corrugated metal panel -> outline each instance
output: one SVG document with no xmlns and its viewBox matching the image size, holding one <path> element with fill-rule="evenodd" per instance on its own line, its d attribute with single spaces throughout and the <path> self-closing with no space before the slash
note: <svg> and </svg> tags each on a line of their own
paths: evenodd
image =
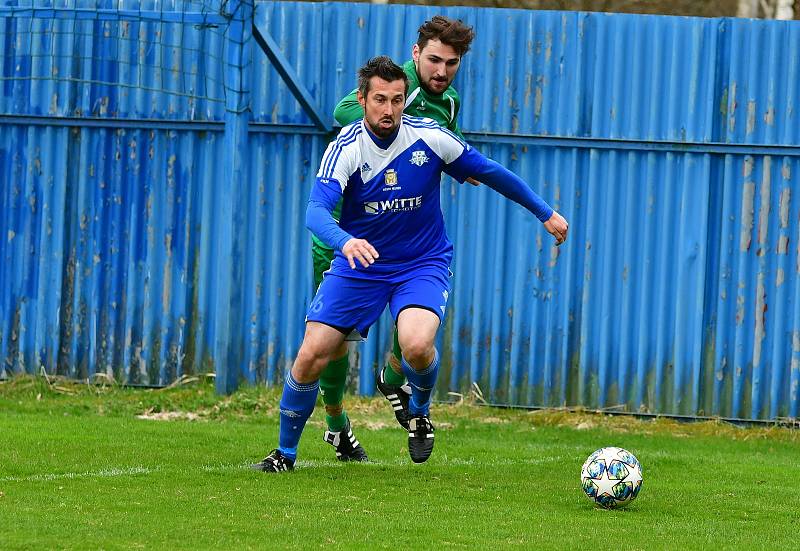
<svg viewBox="0 0 800 551">
<path fill-rule="evenodd" d="M 522 217 L 507 219 L 509 207 L 486 191 L 461 190 L 483 201 L 456 200 L 448 210 L 448 226 L 460 252 L 455 262 L 454 296 L 443 345 L 452 354 L 451 389 L 462 389 L 474 380 L 488 387 L 491 398 L 527 404 L 577 403 L 602 407 L 625 404 L 626 409 L 755 417 L 797 415 L 797 391 L 773 392 L 769 412 L 744 388 L 737 388 L 738 400 L 726 399 L 710 378 L 734 381 L 716 367 L 732 361 L 718 351 L 720 343 L 734 340 L 709 294 L 717 284 L 722 222 L 738 212 L 720 211 L 719 197 L 744 186 L 744 156 L 703 153 L 704 143 L 800 144 L 792 119 L 798 94 L 798 51 L 789 46 L 800 39 L 797 23 L 601 14 L 486 10 L 330 5 L 324 11 L 308 4 L 272 4 L 264 13 L 270 30 L 283 40 L 283 52 L 300 67 L 315 66 L 307 80 L 328 83 L 314 94 L 329 108 L 354 85 L 349 77 L 366 57 L 385 52 L 399 60 L 408 58 L 407 42 L 396 37 L 414 36 L 415 26 L 438 11 L 474 24 L 478 35 L 456 82 L 463 98 L 462 125 L 467 131 L 620 140 L 666 141 L 699 144 L 697 154 L 630 151 L 620 142 L 620 151 L 576 148 L 532 149 L 514 169 L 532 182 L 556 178 L 568 189 L 545 186 L 543 193 L 550 201 L 559 196 L 574 226 L 573 242 L 551 261 L 549 248 L 539 244 L 526 256 L 524 240 L 515 245 L 524 261 L 511 259 L 475 228 L 503 228 L 508 238 L 533 231 L 541 243 L 543 233 Z M 791 363 L 789 340 L 780 338 L 788 317 L 777 317 L 760 330 L 753 324 L 738 332 L 760 377 L 769 377 L 776 391 L 792 375 L 770 375 Z M 315 63 L 311 47 L 299 52 L 287 31 L 313 19 L 325 53 Z M 732 136 L 742 111 L 729 89 L 743 86 L 748 81 L 749 103 L 772 105 L 738 125 L 750 132 Z M 760 331 L 777 333 L 769 363 L 753 356 L 752 347 Z M 380 339 L 365 346 L 364 360 L 382 359 L 387 340 L 379 328 Z M 270 112 L 295 113 L 290 122 L 307 122 L 296 106 L 277 104 Z M 762 252 L 761 268 L 753 267 L 753 275 L 771 270 L 770 251 Z M 331 81 L 329 51 L 336 56 L 336 79 Z M 510 159 L 505 145 L 486 151 Z M 739 163 L 740 173 L 728 173 L 722 166 Z M 785 191 L 783 212 L 795 212 Z M 620 229 L 606 222 L 619 217 L 625 222 Z M 766 303 L 740 298 L 753 309 Z M 795 292 L 784 297 L 791 305 L 799 300 Z M 791 215 L 787 227 L 796 225 L 798 217 Z M 475 213 L 488 217 L 482 226 Z M 462 287 L 476 296 L 465 299 Z M 387 36 L 375 46 L 375 36 Z"/>
<path fill-rule="evenodd" d="M 32 370 L 43 365 L 51 371 L 80 379 L 101 372 L 132 383 L 167 384 L 186 371 L 197 372 L 203 353 L 203 313 L 214 282 L 207 281 L 208 240 L 202 238 L 204 222 L 214 216 L 210 188 L 220 181 L 221 136 L 210 133 L 202 138 L 195 133 L 12 126 L 2 129 L 5 177 L 3 213 L 8 213 L 0 253 L 3 263 L 3 304 L 3 328 L 0 344 L 5 367 Z"/>
<path fill-rule="evenodd" d="M 260 134 L 251 136 L 250 153 L 250 182 L 242 184 L 248 195 L 242 199 L 242 207 L 246 223 L 237 239 L 242 251 L 244 280 L 241 286 L 244 360 L 242 366 L 243 375 L 249 382 L 264 381 L 272 382 L 281 381 L 294 358 L 301 342 L 304 329 L 305 304 L 309 304 L 313 291 L 310 236 L 305 227 L 305 206 L 327 139 L 309 136 Z"/>
<path fill-rule="evenodd" d="M 448 209 L 448 225 L 456 245 L 453 292 L 444 348 L 451 353 L 450 388 L 463 388 L 474 380 L 496 401 L 533 405 L 581 404 L 596 407 L 624 406 L 626 410 L 768 418 L 797 415 L 797 312 L 800 251 L 790 245 L 799 235 L 800 205 L 790 199 L 799 186 L 791 177 L 800 162 L 796 156 L 775 160 L 745 156 L 547 148 L 529 149 L 487 145 L 486 152 L 530 180 L 541 182 L 540 189 L 571 221 L 570 243 L 558 249 L 527 213 L 486 189 L 475 190 L 450 183 L 453 200 Z"/>
<path fill-rule="evenodd" d="M 460 17 L 476 27 L 478 36 L 456 82 L 463 99 L 462 126 L 482 150 L 522 175 L 572 222 L 571 241 L 557 250 L 532 216 L 488 190 L 444 182 L 447 228 L 456 246 L 452 301 L 440 342 L 445 362 L 444 385 L 460 392 L 476 381 L 491 400 L 532 405 L 577 404 L 659 412 L 770 418 L 797 415 L 800 404 L 800 224 L 797 109 L 800 27 L 797 23 L 509 10 L 270 2 L 259 6 L 256 19 L 268 28 L 324 113 L 354 87 L 356 69 L 366 58 L 383 52 L 406 60 L 418 24 L 438 12 Z M 208 322 L 220 288 L 230 287 L 230 339 L 227 358 L 247 382 L 279 381 L 296 353 L 303 331 L 302 315 L 311 295 L 310 241 L 303 227 L 305 201 L 327 138 L 293 131 L 312 122 L 256 48 L 248 83 L 255 126 L 246 145 L 249 177 L 233 183 L 221 168 L 225 152 L 221 125 L 194 130 L 29 126 L 21 120 L 0 126 L 0 260 L 0 373 L 40 367 L 78 377 L 107 372 L 132 383 L 167 384 L 180 374 L 213 369 L 214 330 Z M 25 46 L 32 20 L 4 18 L 7 49 L 0 56 L 0 113 L 143 118 L 222 121 L 226 90 L 213 88 L 202 101 L 113 85 L 152 81 L 174 92 L 152 61 L 129 61 L 138 81 L 107 57 L 93 66 L 88 58 L 104 49 L 121 56 L 120 26 L 87 25 L 82 41 L 69 42 L 55 31 L 62 22 L 37 21 L 39 52 L 74 52 L 46 62 Z M 356 352 L 360 393 L 373 393 L 372 371 L 387 351 L 391 321 L 384 316 Z M 221 186 L 234 186 L 233 240 L 230 270 L 217 273 L 216 198 Z M 221 61 L 224 30 L 181 24 L 182 33 L 168 26 L 169 43 L 180 34 L 181 56 L 209 51 Z M 18 71 L 43 76 L 54 68 L 83 80 L 95 74 L 104 85 L 7 79 Z M 783 146 L 750 150 L 711 143 Z M 224 74 L 223 68 L 207 65 L 194 73 Z M 98 39 L 104 28 L 118 39 Z M 165 47 L 157 59 L 173 59 Z"/>
<path fill-rule="evenodd" d="M 741 157 L 730 156 L 720 161 L 718 170 L 727 185 L 721 187 L 716 198 L 719 211 L 713 218 L 719 227 L 719 251 L 709 275 L 709 307 L 715 309 L 712 329 L 715 341 L 709 344 L 709 354 L 713 351 L 713 375 L 707 372 L 706 407 L 719 414 L 758 418 L 797 417 L 799 404 L 798 387 L 800 376 L 800 247 L 800 209 L 798 175 L 800 161 L 798 157 L 747 156 Z"/>
<path fill-rule="evenodd" d="M 800 144 L 800 61 L 800 24 L 795 21 L 765 21 L 737 19 L 726 19 L 720 23 L 720 35 L 724 50 L 719 57 L 718 66 L 720 109 L 715 128 L 719 135 L 719 141 L 730 143 L 765 144 L 769 143 Z"/>
<path fill-rule="evenodd" d="M 4 93 L 0 95 L 0 113 L 58 116 L 81 116 L 123 118 L 155 118 L 201 120 L 222 120 L 224 113 L 225 85 L 224 80 L 224 39 L 222 29 L 194 21 L 180 22 L 183 13 L 191 12 L 213 16 L 218 9 L 213 3 L 177 0 L 161 3 L 107 0 L 79 0 L 58 5 L 48 1 L 22 1 L 16 2 L 7 1 L 2 5 L 18 8 L 63 8 L 55 18 L 50 13 L 32 17 L 30 12 L 3 19 L 0 38 L 5 50 L 0 58 L 0 73 L 4 78 Z M 106 18 L 85 11 L 118 10 L 152 10 L 156 15 L 165 14 L 162 21 L 146 19 L 137 20 Z"/>
<path fill-rule="evenodd" d="M 476 38 L 454 83 L 463 98 L 461 126 L 470 131 L 629 140 L 648 140 L 697 143 L 800 144 L 797 107 L 800 56 L 795 45 L 800 43 L 800 25 L 796 22 L 522 10 L 361 5 L 269 2 L 258 13 L 323 108 L 332 111 L 338 99 L 354 88 L 356 69 L 370 56 L 387 53 L 399 62 L 409 59 L 418 24 L 437 13 L 459 18 L 476 28 Z M 264 60 L 257 64 L 253 119 L 276 122 L 311 123 L 285 88 L 278 80 L 267 78 L 269 68 Z M 310 46 L 315 37 L 320 49 Z"/>
</svg>

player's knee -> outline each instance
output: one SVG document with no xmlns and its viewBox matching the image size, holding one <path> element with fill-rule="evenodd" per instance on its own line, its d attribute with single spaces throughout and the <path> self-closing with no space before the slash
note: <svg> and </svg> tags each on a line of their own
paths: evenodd
<svg viewBox="0 0 800 551">
<path fill-rule="evenodd" d="M 335 417 L 341 415 L 343 411 L 343 407 L 342 403 L 337 405 L 325 405 L 326 414 Z"/>
<path fill-rule="evenodd" d="M 433 341 L 415 335 L 401 341 L 401 346 L 403 357 L 413 366 L 429 364 L 429 359 L 433 356 L 434 345 Z"/>
<path fill-rule="evenodd" d="M 320 374 L 329 361 L 329 354 L 325 354 L 322 350 L 304 344 L 299 351 L 292 370 L 293 375 L 297 381 L 303 383 L 319 379 Z"/>
</svg>

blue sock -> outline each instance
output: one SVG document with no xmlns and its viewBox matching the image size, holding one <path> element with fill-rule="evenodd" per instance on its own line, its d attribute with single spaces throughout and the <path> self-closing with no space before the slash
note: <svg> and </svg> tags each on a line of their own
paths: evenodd
<svg viewBox="0 0 800 551">
<path fill-rule="evenodd" d="M 435 356 L 431 363 L 424 371 L 418 372 L 413 369 L 403 357 L 401 364 L 412 390 L 412 394 L 409 405 L 409 410 L 412 415 L 428 415 L 432 392 L 438 376 L 439 367 L 440 366 L 438 352 L 434 350 Z"/>
<path fill-rule="evenodd" d="M 279 449 L 283 454 L 293 460 L 296 459 L 298 445 L 303 429 L 315 406 L 319 388 L 319 381 L 314 381 L 313 383 L 303 384 L 296 382 L 290 372 L 285 383 L 280 405 L 280 416 Z"/>
</svg>

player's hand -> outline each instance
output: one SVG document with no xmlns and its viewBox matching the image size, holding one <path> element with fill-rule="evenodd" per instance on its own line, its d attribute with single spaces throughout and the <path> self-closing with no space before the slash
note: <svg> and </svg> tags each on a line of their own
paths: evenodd
<svg viewBox="0 0 800 551">
<path fill-rule="evenodd" d="M 561 245 L 567 238 L 568 228 L 568 224 L 564 217 L 557 212 L 555 210 L 552 215 L 544 224 L 545 229 L 556 238 L 556 246 Z"/>
<path fill-rule="evenodd" d="M 346 242 L 341 251 L 347 259 L 349 264 L 352 269 L 356 268 L 355 260 L 357 259 L 361 265 L 365 268 L 374 263 L 379 256 L 377 250 L 367 241 L 363 239 L 352 238 Z"/>
<path fill-rule="evenodd" d="M 480 182 L 471 177 L 466 178 L 466 182 L 474 186 L 479 186 L 480 184 Z"/>
</svg>

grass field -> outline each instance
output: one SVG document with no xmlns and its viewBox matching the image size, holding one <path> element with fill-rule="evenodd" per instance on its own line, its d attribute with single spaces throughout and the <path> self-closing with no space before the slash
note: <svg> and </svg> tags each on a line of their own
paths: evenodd
<svg viewBox="0 0 800 551">
<path fill-rule="evenodd" d="M 195 383 L 167 390 L 134 390 L 20 378 L 0 383 L 0 549 L 211 549 L 337 548 L 702 549 L 797 549 L 800 527 L 800 432 L 778 428 L 740 428 L 721 423 L 680 424 L 664 420 L 647 421 L 582 413 L 509 411 L 470 405 L 433 407 L 432 417 L 437 426 L 436 449 L 427 464 L 412 465 L 405 448 L 406 437 L 382 401 L 348 398 L 355 431 L 373 461 L 369 464 L 337 464 L 330 447 L 321 441 L 321 409 L 316 410 L 301 442 L 298 469 L 293 473 L 272 476 L 247 469 L 275 445 L 277 436 L 276 390 L 246 388 L 229 397 L 216 397 L 210 384 Z M 625 510 L 606 511 L 594 508 L 581 492 L 578 471 L 589 453 L 604 445 L 624 446 L 639 457 L 645 473 L 640 497 Z"/>
</svg>

